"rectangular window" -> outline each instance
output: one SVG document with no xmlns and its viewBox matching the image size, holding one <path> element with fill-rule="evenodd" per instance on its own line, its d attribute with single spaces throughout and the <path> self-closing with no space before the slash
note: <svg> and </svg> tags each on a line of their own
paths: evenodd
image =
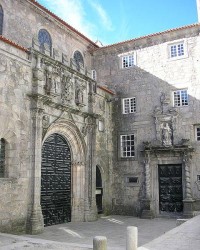
<svg viewBox="0 0 200 250">
<path fill-rule="evenodd" d="M 175 43 L 177 44 L 170 45 L 170 58 L 183 57 L 185 54 L 184 43 L 182 42 L 180 43 Z"/>
<path fill-rule="evenodd" d="M 196 140 L 199 141 L 200 141 L 200 126 L 198 127 L 196 127 Z"/>
<path fill-rule="evenodd" d="M 135 58 L 133 54 L 131 55 L 127 55 L 122 57 L 122 68 L 124 68 L 133 67 L 135 64 Z"/>
<path fill-rule="evenodd" d="M 136 112 L 136 98 L 134 97 L 130 98 L 124 98 L 123 101 L 123 114 L 127 114 Z"/>
<path fill-rule="evenodd" d="M 92 70 L 92 79 L 96 81 L 96 75 L 97 77 L 96 73 L 96 70 Z"/>
<path fill-rule="evenodd" d="M 134 157 L 135 156 L 134 141 L 134 135 L 132 134 L 130 135 L 121 135 L 121 157 L 126 157 L 126 158 L 130 157 Z"/>
<path fill-rule="evenodd" d="M 174 106 L 178 107 L 181 106 L 188 106 L 188 95 L 187 90 L 178 90 L 173 92 L 174 94 Z"/>
</svg>

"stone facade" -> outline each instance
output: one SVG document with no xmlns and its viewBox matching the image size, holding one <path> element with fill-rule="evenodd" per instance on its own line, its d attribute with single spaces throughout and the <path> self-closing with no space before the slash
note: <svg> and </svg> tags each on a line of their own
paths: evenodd
<svg viewBox="0 0 200 250">
<path fill-rule="evenodd" d="M 42 149 L 43 144 L 51 135 L 58 134 L 65 138 L 70 148 L 71 156 L 71 193 L 70 197 L 71 215 L 71 221 L 89 221 L 97 219 L 96 196 L 96 165 L 100 166 L 102 174 L 107 180 L 108 166 L 112 160 L 112 144 L 110 144 L 112 127 L 112 104 L 108 101 L 113 96 L 113 92 L 97 86 L 96 82 L 91 77 L 91 55 L 88 49 L 98 46 L 66 24 L 55 18 L 34 1 L 0 1 L 2 7 L 4 11 L 3 34 L 0 41 L 0 49 L 1 57 L 0 68 L 1 110 L 0 114 L 1 118 L 0 138 L 5 140 L 5 161 L 1 167 L 4 173 L 0 180 L 1 189 L 0 226 L 1 232 L 21 232 L 38 233 L 42 231 L 44 226 L 43 217 L 41 209 L 41 179 Z M 41 29 L 49 32 L 51 39 L 51 44 L 45 44 L 41 51 L 41 42 L 37 35 Z M 110 198 L 109 186 L 103 181 L 104 188 L 107 192 L 104 198 L 106 204 Z M 100 132 L 98 126 L 99 121 L 104 124 L 104 129 Z M 75 51 L 81 59 L 81 63 L 77 64 L 78 59 L 73 56 Z"/>
<path fill-rule="evenodd" d="M 42 170 L 44 166 L 44 145 L 52 135 L 60 135 L 67 143 L 70 152 L 71 176 L 70 194 L 71 221 L 91 221 L 97 218 L 99 206 L 96 197 L 100 194 L 100 204 L 104 213 L 108 214 L 112 213 L 138 216 L 149 218 L 164 214 L 160 205 L 161 173 L 168 168 L 181 172 L 181 183 L 174 188 L 181 188 L 183 205 L 183 213 L 185 217 L 193 216 L 194 212 L 200 210 L 200 170 L 198 164 L 200 147 L 197 129 L 200 124 L 199 109 L 199 96 L 200 72 L 198 53 L 200 47 L 199 28 L 198 24 L 140 38 L 101 48 L 33 0 L 0 0 L 4 12 L 3 33 L 0 39 L 0 89 L 1 93 L 0 100 L 1 107 L 0 116 L 0 137 L 5 143 L 5 155 L 1 148 L 1 171 L 0 185 L 1 189 L 0 232 L 19 232 L 40 233 L 44 226 L 44 215 L 41 204 L 41 191 L 43 183 Z M 178 59 L 169 57 L 170 45 L 184 44 L 184 56 Z M 188 103 L 178 106 L 174 105 L 174 92 L 182 90 L 188 92 Z M 131 138 L 134 149 L 130 155 L 122 156 L 122 138 Z M 122 67 L 124 58 L 132 55 L 135 63 L 129 67 Z M 124 106 L 126 97 L 134 106 L 132 111 L 126 113 Z M 96 181 L 96 168 L 100 172 L 101 178 L 98 188 Z M 97 79 L 93 78 L 90 70 L 95 70 Z M 175 101 L 185 101 L 184 97 L 180 100 L 178 93 Z M 53 160 L 61 160 L 57 154 Z"/>
<path fill-rule="evenodd" d="M 112 207 L 114 213 L 138 215 L 146 217 L 151 217 L 160 215 L 159 203 L 159 188 L 158 165 L 180 164 L 182 167 L 184 211 L 185 216 L 192 215 L 192 211 L 199 210 L 199 200 L 200 196 L 197 179 L 199 174 L 199 154 L 200 146 L 195 134 L 196 128 L 200 121 L 198 108 L 199 106 L 199 68 L 198 49 L 200 45 L 199 32 L 199 24 L 180 29 L 174 30 L 166 32 L 128 41 L 98 49 L 93 52 L 93 67 L 97 72 L 97 82 L 106 84 L 108 88 L 113 89 L 116 93 L 116 97 L 114 101 L 114 130 L 113 137 L 114 153 L 113 170 L 115 182 L 113 183 L 112 196 L 113 202 Z M 134 134 L 135 152 L 135 157 L 122 157 L 120 150 L 120 136 L 126 134 Z M 183 41 L 185 45 L 185 57 L 176 59 L 169 57 L 169 46 Z M 175 107 L 173 92 L 182 89 L 187 89 L 189 102 L 186 106 Z M 123 98 L 135 98 L 136 111 L 128 114 L 123 114 Z M 134 57 L 135 63 L 133 67 L 122 68 L 122 57 L 132 54 Z M 139 179 L 134 184 L 127 183 L 127 177 L 135 177 Z"/>
</svg>

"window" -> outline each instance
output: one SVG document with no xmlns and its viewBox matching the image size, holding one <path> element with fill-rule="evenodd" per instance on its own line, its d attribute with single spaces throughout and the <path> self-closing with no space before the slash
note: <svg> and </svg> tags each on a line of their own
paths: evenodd
<svg viewBox="0 0 200 250">
<path fill-rule="evenodd" d="M 0 141 L 0 178 L 4 177 L 5 175 L 5 140 L 2 138 Z"/>
<path fill-rule="evenodd" d="M 122 57 L 122 68 L 124 68 L 133 67 L 135 64 L 135 58 L 133 54 L 129 55 L 126 55 Z"/>
<path fill-rule="evenodd" d="M 84 62 L 82 54 L 78 51 L 75 51 L 74 54 L 74 59 L 76 64 L 77 70 L 78 71 L 79 71 L 81 70 L 79 69 L 84 67 Z"/>
<path fill-rule="evenodd" d="M 104 130 L 104 122 L 101 120 L 99 120 L 98 125 L 98 130 L 101 132 L 105 131 Z"/>
<path fill-rule="evenodd" d="M 199 141 L 200 141 L 200 126 L 196 127 L 196 140 Z"/>
<path fill-rule="evenodd" d="M 51 37 L 47 30 L 43 29 L 41 29 L 38 34 L 38 39 L 40 47 L 41 52 L 44 53 L 45 53 L 45 45 L 48 45 L 50 53 L 51 56 L 52 44 L 52 42 Z"/>
<path fill-rule="evenodd" d="M 176 107 L 183 106 L 188 106 L 188 97 L 187 90 L 176 90 L 178 91 L 174 91 L 174 106 L 178 106 Z"/>
<path fill-rule="evenodd" d="M 127 114 L 136 112 L 136 98 L 134 97 L 130 98 L 127 98 L 123 99 L 123 114 Z"/>
<path fill-rule="evenodd" d="M 177 90 L 179 91 L 174 91 L 174 106 L 188 106 L 188 97 L 187 90 Z"/>
<path fill-rule="evenodd" d="M 183 56 L 185 55 L 185 51 L 184 44 L 183 42 L 179 43 L 178 43 L 170 45 L 169 49 L 170 48 L 169 54 L 170 52 L 170 58 L 184 57 Z"/>
<path fill-rule="evenodd" d="M 4 15 L 2 6 L 0 4 L 0 35 L 4 34 L 3 33 L 3 23 Z"/>
<path fill-rule="evenodd" d="M 92 70 L 92 79 L 96 81 L 96 70 Z"/>
<path fill-rule="evenodd" d="M 121 157 L 133 157 L 135 156 L 134 147 L 134 135 L 132 134 L 130 135 L 121 135 Z"/>
</svg>

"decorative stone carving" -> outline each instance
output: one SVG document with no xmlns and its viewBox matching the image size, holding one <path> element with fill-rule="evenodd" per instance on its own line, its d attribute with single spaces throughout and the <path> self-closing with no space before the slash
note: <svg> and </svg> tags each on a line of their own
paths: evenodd
<svg viewBox="0 0 200 250">
<path fill-rule="evenodd" d="M 168 122 L 166 122 L 161 125 L 162 137 L 162 142 L 163 146 L 168 147 L 168 146 L 172 146 L 172 131 L 171 127 Z"/>
<path fill-rule="evenodd" d="M 188 200 L 192 200 L 191 184 L 190 172 L 190 168 L 189 164 L 190 156 L 189 157 L 188 153 L 184 152 L 183 159 L 184 164 L 185 168 L 185 178 L 186 182 L 185 183 L 185 187 L 186 199 Z"/>
<path fill-rule="evenodd" d="M 76 81 L 75 94 L 75 101 L 76 105 L 83 105 L 81 106 L 85 105 L 84 102 L 84 91 L 86 88 L 86 84 L 84 82 Z"/>
<path fill-rule="evenodd" d="M 61 83 L 61 90 L 62 88 L 61 97 L 62 101 L 65 105 L 65 103 L 70 101 L 72 98 L 72 91 L 71 91 L 73 84 L 72 80 L 70 76 L 63 75 Z"/>
<path fill-rule="evenodd" d="M 38 36 L 36 35 L 35 35 L 32 40 L 32 47 L 37 50 L 39 51 L 40 45 L 38 40 Z"/>
<path fill-rule="evenodd" d="M 66 65 L 68 64 L 68 62 L 67 55 L 63 54 L 62 55 L 62 63 Z"/>
<path fill-rule="evenodd" d="M 150 199 L 151 194 L 150 183 L 150 153 L 148 152 L 145 153 L 145 158 L 144 162 L 145 166 L 145 192 L 146 190 L 145 194 L 145 198 L 147 199 Z"/>
<path fill-rule="evenodd" d="M 58 50 L 54 48 L 53 51 L 53 57 L 55 60 L 59 60 L 60 58 L 60 54 Z"/>
</svg>

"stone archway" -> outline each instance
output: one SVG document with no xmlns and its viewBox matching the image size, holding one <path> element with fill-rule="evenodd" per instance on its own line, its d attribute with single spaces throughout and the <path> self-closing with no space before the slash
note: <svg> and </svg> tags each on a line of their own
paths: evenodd
<svg viewBox="0 0 200 250">
<path fill-rule="evenodd" d="M 71 121 L 63 119 L 60 119 L 50 126 L 43 140 L 43 144 L 48 137 L 54 134 L 58 134 L 62 136 L 68 143 L 71 154 L 71 221 L 84 221 L 85 197 L 85 171 L 86 167 L 85 154 L 86 148 L 85 143 L 81 136 L 80 132 L 74 123 Z"/>
</svg>

